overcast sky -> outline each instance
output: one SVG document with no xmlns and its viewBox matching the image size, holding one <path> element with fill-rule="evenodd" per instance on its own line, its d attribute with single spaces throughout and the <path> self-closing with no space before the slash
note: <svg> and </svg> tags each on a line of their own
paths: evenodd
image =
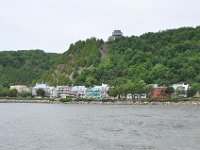
<svg viewBox="0 0 200 150">
<path fill-rule="evenodd" d="M 187 26 L 192 26 L 194 27 L 200 25 L 200 0 L 0 0 L 0 51 L 4 50 L 35 49 L 41 49 L 47 52 L 54 52 L 61 53 L 67 50 L 70 44 L 80 40 L 84 40 L 91 37 L 103 38 L 105 40 L 109 37 L 114 29 L 121 29 L 125 36 L 138 35 L 148 32 L 155 32 L 162 30 Z"/>
</svg>

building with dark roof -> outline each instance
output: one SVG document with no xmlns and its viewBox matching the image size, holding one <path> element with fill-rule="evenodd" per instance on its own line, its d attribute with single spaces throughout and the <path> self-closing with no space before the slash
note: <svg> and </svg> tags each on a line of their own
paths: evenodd
<svg viewBox="0 0 200 150">
<path fill-rule="evenodd" d="M 122 34 L 121 30 L 114 30 L 114 32 L 112 32 L 112 36 L 110 36 L 108 40 L 110 41 L 111 40 L 115 40 L 117 38 L 123 37 L 123 32 Z"/>
<path fill-rule="evenodd" d="M 114 30 L 114 33 L 113 31 L 112 36 L 117 37 L 119 37 L 123 36 L 123 32 L 122 34 L 121 30 Z"/>
</svg>

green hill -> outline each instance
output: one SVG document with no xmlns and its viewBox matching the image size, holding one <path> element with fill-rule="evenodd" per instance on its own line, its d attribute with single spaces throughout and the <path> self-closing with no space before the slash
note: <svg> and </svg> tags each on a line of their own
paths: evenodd
<svg viewBox="0 0 200 150">
<path fill-rule="evenodd" d="M 88 39 L 85 41 L 79 41 L 74 44 L 71 44 L 70 47 L 68 51 L 62 54 L 62 55 L 57 62 L 50 70 L 43 74 L 41 81 L 48 82 L 53 85 L 62 85 L 74 83 L 76 79 L 80 77 L 81 72 L 88 69 L 90 66 L 98 67 L 101 61 L 101 55 L 100 50 L 103 43 L 103 41 L 102 40 L 98 40 L 94 38 L 90 38 L 92 39 Z"/>
<path fill-rule="evenodd" d="M 58 65 L 46 73 L 43 79 L 52 83 L 62 84 L 63 83 L 70 83 L 90 85 L 94 84 L 107 83 L 114 85 L 126 82 L 129 80 L 141 79 L 148 83 L 168 84 L 180 82 L 187 82 L 189 83 L 200 82 L 200 27 L 192 28 L 183 28 L 163 31 L 156 33 L 147 33 L 140 36 L 123 37 L 115 40 L 116 41 L 105 42 L 94 39 L 89 39 L 85 41 L 80 41 L 70 46 L 69 50 L 63 54 L 62 58 Z M 108 53 L 101 59 L 102 49 Z"/>
<path fill-rule="evenodd" d="M 36 80 L 40 79 L 41 75 L 44 72 L 50 69 L 50 67 L 56 62 L 56 58 L 60 55 L 51 53 L 45 53 L 44 51 L 40 50 L 20 50 L 18 51 L 6 51 L 0 52 L 0 85 L 7 87 L 10 85 L 18 84 L 22 84 L 29 85 L 33 84 L 37 81 Z"/>
<path fill-rule="evenodd" d="M 71 44 L 69 50 L 60 55 L 45 53 L 41 51 L 0 52 L 0 83 L 3 84 L 7 83 L 16 84 L 30 84 L 39 81 L 47 82 L 52 85 L 81 84 L 88 86 L 95 84 L 107 83 L 113 85 L 125 83 L 129 80 L 140 79 L 148 83 L 168 84 L 180 82 L 196 83 L 200 82 L 200 27 L 193 28 L 191 27 L 168 30 L 155 33 L 147 33 L 140 36 L 122 37 L 112 41 L 106 42 L 93 38 Z"/>
</svg>

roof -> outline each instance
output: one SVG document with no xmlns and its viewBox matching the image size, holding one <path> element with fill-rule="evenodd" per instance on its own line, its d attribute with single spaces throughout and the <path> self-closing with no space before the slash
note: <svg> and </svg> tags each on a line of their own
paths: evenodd
<svg viewBox="0 0 200 150">
<path fill-rule="evenodd" d="M 42 88 L 40 89 L 48 88 L 50 87 L 46 84 L 40 83 L 42 84 L 38 83 L 37 83 L 35 87 L 32 88 L 38 89 Z"/>
<path fill-rule="evenodd" d="M 84 86 L 76 86 L 72 87 L 71 91 L 86 91 L 87 88 Z"/>
<path fill-rule="evenodd" d="M 122 36 L 124 34 L 120 31 L 122 30 L 114 30 L 114 33 L 113 31 L 112 36 Z"/>
</svg>

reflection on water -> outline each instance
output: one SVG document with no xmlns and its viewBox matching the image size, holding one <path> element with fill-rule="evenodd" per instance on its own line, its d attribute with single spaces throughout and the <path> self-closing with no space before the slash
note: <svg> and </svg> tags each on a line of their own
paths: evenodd
<svg viewBox="0 0 200 150">
<path fill-rule="evenodd" d="M 150 150 L 154 149 L 159 150 L 200 150 L 200 107 L 196 106 L 132 106 L 82 105 L 47 104 L 0 104 L 0 150 L 72 150 L 102 150 Z"/>
</svg>

